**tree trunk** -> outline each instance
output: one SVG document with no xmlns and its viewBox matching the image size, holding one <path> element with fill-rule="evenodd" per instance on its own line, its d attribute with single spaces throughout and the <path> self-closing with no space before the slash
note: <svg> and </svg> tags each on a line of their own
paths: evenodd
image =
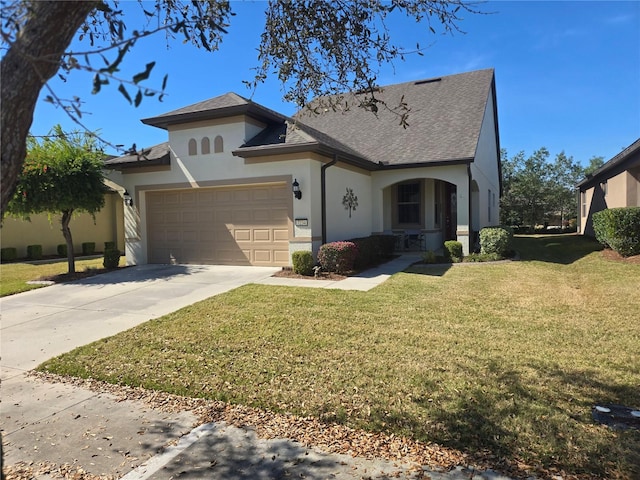
<svg viewBox="0 0 640 480">
<path fill-rule="evenodd" d="M 72 237 L 71 232 L 69 226 L 70 221 L 72 217 L 73 210 L 67 210 L 63 212 L 61 221 L 63 237 L 65 238 L 67 247 L 68 273 L 75 273 L 75 261 L 73 245 Z"/>
<path fill-rule="evenodd" d="M 26 140 L 32 121 L 36 103 L 42 87 L 59 69 L 61 57 L 87 16 L 100 2 L 94 1 L 30 1 L 29 6 L 30 12 L 26 21 L 16 39 L 11 45 L 0 63 L 0 102 L 1 106 L 0 129 L 1 154 L 0 163 L 2 174 L 0 183 L 1 203 L 0 219 L 4 216 L 7 206 L 14 193 L 16 185 L 26 154 Z"/>
</svg>

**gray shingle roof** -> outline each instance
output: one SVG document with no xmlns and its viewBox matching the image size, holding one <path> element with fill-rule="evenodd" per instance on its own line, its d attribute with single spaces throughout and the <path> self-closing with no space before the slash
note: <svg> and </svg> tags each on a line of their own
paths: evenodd
<svg viewBox="0 0 640 480">
<path fill-rule="evenodd" d="M 631 162 L 634 155 L 640 153 L 640 138 L 634 142 L 605 163 L 598 169 L 577 184 L 576 187 L 587 187 L 598 182 L 606 177 L 619 166 L 628 160 Z M 640 156 L 634 158 L 639 165 L 640 163 Z"/>
<path fill-rule="evenodd" d="M 343 96 L 350 108 L 336 110 L 326 109 L 317 116 L 306 109 L 297 114 L 295 118 L 356 151 L 363 157 L 375 162 L 381 162 L 393 165 L 450 161 L 472 159 L 475 154 L 486 106 L 489 99 L 494 78 L 493 68 L 428 80 L 404 83 L 382 87 L 375 95 L 378 99 L 384 101 L 391 109 L 404 101 L 410 108 L 407 128 L 401 127 L 398 115 L 380 105 L 377 115 L 356 106 L 358 99 L 354 94 Z"/>
<path fill-rule="evenodd" d="M 170 147 L 168 142 L 166 142 L 147 148 L 140 149 L 135 153 L 129 153 L 123 156 L 111 158 L 105 161 L 105 165 L 107 168 L 112 167 L 116 168 L 123 167 L 127 168 L 147 166 L 164 165 L 170 165 Z"/>
<path fill-rule="evenodd" d="M 169 125 L 227 117 L 235 115 L 245 114 L 267 122 L 274 121 L 282 121 L 285 117 L 278 113 L 241 96 L 232 92 L 226 94 L 159 115 L 159 116 L 142 119 L 143 123 L 161 128 L 165 128 Z"/>
</svg>

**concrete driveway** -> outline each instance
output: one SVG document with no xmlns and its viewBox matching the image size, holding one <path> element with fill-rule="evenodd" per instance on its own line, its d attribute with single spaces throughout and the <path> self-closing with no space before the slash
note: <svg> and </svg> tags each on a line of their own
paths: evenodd
<svg viewBox="0 0 640 480">
<path fill-rule="evenodd" d="M 280 268 L 273 267 L 203 266 L 177 265 L 143 265 L 131 267 L 70 283 L 51 286 L 0 299 L 1 327 L 1 377 L 3 381 L 32 369 L 42 362 L 74 348 L 115 334 L 153 318 L 159 317 L 209 297 L 252 282 L 258 282 L 269 277 Z"/>
</svg>

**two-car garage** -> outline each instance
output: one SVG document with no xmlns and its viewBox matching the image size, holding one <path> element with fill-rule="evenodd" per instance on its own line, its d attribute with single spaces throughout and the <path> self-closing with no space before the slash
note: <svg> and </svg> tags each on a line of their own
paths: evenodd
<svg viewBox="0 0 640 480">
<path fill-rule="evenodd" d="M 176 263 L 275 266 L 285 266 L 289 264 L 289 240 L 292 227 L 291 216 L 292 203 L 291 195 L 286 183 L 152 191 L 146 192 L 148 247 L 148 263 Z"/>
</svg>

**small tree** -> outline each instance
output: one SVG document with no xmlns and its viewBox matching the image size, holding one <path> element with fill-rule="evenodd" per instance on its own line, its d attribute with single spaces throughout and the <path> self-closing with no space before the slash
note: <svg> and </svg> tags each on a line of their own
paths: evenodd
<svg viewBox="0 0 640 480">
<path fill-rule="evenodd" d="M 41 142 L 31 136 L 28 140 L 27 155 L 14 197 L 9 204 L 9 214 L 28 219 L 29 215 L 38 213 L 61 214 L 61 228 L 67 247 L 68 269 L 69 273 L 75 273 L 75 265 L 73 243 L 69 225 L 74 212 L 86 212 L 93 215 L 103 207 L 106 188 L 103 183 L 103 153 L 93 136 L 85 132 L 64 133 L 58 124 Z"/>
</svg>

